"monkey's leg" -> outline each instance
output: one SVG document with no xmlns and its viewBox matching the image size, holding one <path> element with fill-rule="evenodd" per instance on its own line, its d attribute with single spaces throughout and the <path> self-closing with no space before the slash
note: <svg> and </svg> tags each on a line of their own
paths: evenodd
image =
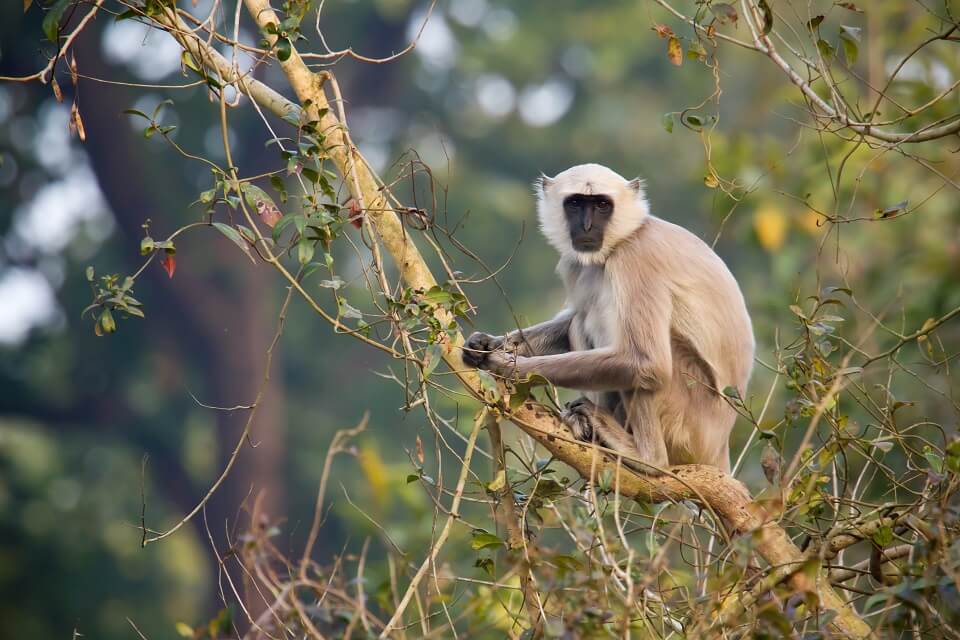
<svg viewBox="0 0 960 640">
<path fill-rule="evenodd" d="M 586 398 L 582 397 L 567 404 L 562 416 L 563 421 L 570 427 L 575 437 L 584 441 L 595 442 L 623 455 L 623 464 L 633 470 L 646 475 L 657 476 L 662 474 L 662 470 L 668 466 L 664 445 L 662 458 L 646 454 L 636 446 L 635 438 L 623 428 L 613 415 Z"/>
</svg>

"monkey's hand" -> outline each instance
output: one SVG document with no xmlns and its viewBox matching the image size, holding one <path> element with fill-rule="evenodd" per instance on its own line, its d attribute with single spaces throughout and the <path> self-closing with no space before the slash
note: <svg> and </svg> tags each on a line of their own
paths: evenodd
<svg viewBox="0 0 960 640">
<path fill-rule="evenodd" d="M 502 348 L 503 344 L 503 338 L 480 332 L 475 332 L 468 337 L 464 344 L 462 352 L 462 359 L 465 365 L 475 368 L 488 369 L 490 362 L 490 356 L 496 351 Z"/>
</svg>

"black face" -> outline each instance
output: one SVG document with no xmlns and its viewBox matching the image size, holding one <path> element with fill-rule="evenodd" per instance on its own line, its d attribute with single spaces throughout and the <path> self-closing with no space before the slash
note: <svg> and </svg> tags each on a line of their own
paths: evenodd
<svg viewBox="0 0 960 640">
<path fill-rule="evenodd" d="M 614 211 L 614 207 L 612 199 L 605 195 L 572 194 L 564 199 L 563 205 L 574 249 L 581 252 L 597 252 L 602 247 L 605 229 Z"/>
</svg>

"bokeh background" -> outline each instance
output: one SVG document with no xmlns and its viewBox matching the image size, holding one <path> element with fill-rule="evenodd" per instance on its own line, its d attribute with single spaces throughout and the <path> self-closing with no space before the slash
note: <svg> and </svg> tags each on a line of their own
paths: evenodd
<svg viewBox="0 0 960 640">
<path fill-rule="evenodd" d="M 200 217 L 196 194 L 212 186 L 209 172 L 142 134 L 143 124 L 121 112 L 134 107 L 148 112 L 165 97 L 176 100 L 163 116 L 183 145 L 222 160 L 216 109 L 204 88 L 167 88 L 184 82 L 178 48 L 166 35 L 102 15 L 75 49 L 84 76 L 149 85 L 139 88 L 80 79 L 78 100 L 88 136 L 83 145 L 67 131 L 69 104 L 58 104 L 46 85 L 0 83 L 0 519 L 0 636 L 12 638 L 131 638 L 130 618 L 150 637 L 171 637 L 176 622 L 198 623 L 217 610 L 217 563 L 200 520 L 159 544 L 140 548 L 141 490 L 149 526 L 163 530 L 192 508 L 220 472 L 243 426 L 244 413 L 209 410 L 198 403 L 227 407 L 250 403 L 259 383 L 284 289 L 281 280 L 201 230 L 180 242 L 174 279 L 152 264 L 136 289 L 147 319 L 126 321 L 110 338 L 98 338 L 81 312 L 92 297 L 83 271 L 131 273 L 140 266 L 139 243 L 146 220 L 157 237 Z M 703 182 L 708 167 L 703 135 L 678 123 L 668 133 L 662 115 L 698 105 L 715 91 L 713 74 L 694 59 L 674 67 L 652 26 L 670 19 L 651 2 L 445 0 L 439 3 L 414 52 L 386 65 L 343 60 L 336 67 L 354 137 L 375 167 L 389 177 L 413 150 L 434 170 L 436 202 L 425 201 L 421 183 L 418 200 L 494 269 L 508 262 L 496 279 L 467 287 L 480 329 L 497 331 L 546 318 L 562 303 L 552 251 L 536 232 L 530 183 L 538 175 L 592 160 L 645 179 L 654 212 L 712 241 L 741 283 L 754 318 L 760 361 L 775 363 L 774 345 L 797 330 L 789 306 L 828 284 L 854 287 L 859 301 L 897 326 L 916 327 L 959 303 L 960 239 L 955 192 L 902 156 L 856 151 L 858 200 L 849 216 L 906 201 L 925 202 L 915 215 L 888 223 L 849 225 L 829 238 L 804 200 L 830 208 L 835 193 L 825 166 L 838 161 L 841 150 L 795 122 L 803 115 L 792 89 L 767 59 L 729 47 L 720 52 L 722 96 L 701 112 L 719 117 L 710 139 L 710 159 L 720 176 L 756 188 L 738 205 Z M 405 481 L 416 436 L 431 444 L 434 436 L 420 413 L 404 411 L 400 387 L 376 374 L 392 366 L 380 353 L 332 332 L 297 299 L 293 301 L 253 440 L 205 514 L 220 543 L 248 498 L 264 490 L 278 545 L 296 552 L 307 533 L 322 462 L 333 432 L 371 416 L 356 458 L 338 462 L 330 489 L 337 497 L 318 544 L 317 558 L 357 551 L 377 530 L 343 493 L 386 527 L 399 546 L 423 550 L 433 514 L 427 495 Z M 377 56 L 402 49 L 420 26 L 428 3 L 410 0 L 327 2 L 322 18 L 330 44 Z M 0 9 L 0 75 L 33 73 L 44 59 L 40 12 L 6 1 Z M 878 2 L 873 17 L 850 17 L 867 30 L 861 56 L 866 70 L 881 73 L 902 42 L 923 33 L 894 2 Z M 257 116 L 244 101 L 230 116 L 237 164 L 249 175 L 274 168 L 278 159 Z M 920 378 L 904 375 L 899 387 L 918 413 L 956 428 L 956 385 L 932 370 Z M 952 81 L 958 70 L 950 61 L 911 68 L 905 91 L 918 100 Z M 758 409 L 769 389 L 770 373 L 758 364 L 748 399 Z M 947 148 L 933 152 L 938 170 L 951 175 L 958 162 Z M 453 266 L 469 276 L 484 277 L 485 268 L 460 254 Z M 754 486 L 763 476 L 749 460 L 740 476 Z M 286 88 L 278 69 L 268 69 L 262 79 Z M 784 415 L 777 390 L 767 421 Z M 210 2 L 199 0 L 195 12 L 205 15 Z M 736 452 L 749 429 L 735 435 Z"/>
</svg>

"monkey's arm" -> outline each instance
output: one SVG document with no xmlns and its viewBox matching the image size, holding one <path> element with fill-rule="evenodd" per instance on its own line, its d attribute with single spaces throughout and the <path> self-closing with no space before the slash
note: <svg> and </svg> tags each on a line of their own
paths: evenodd
<svg viewBox="0 0 960 640">
<path fill-rule="evenodd" d="M 631 389 L 655 391 L 670 377 L 670 363 L 654 360 L 644 354 L 629 355 L 611 347 L 551 355 L 526 357 L 522 356 L 513 357 L 509 352 L 496 352 L 491 354 L 484 368 L 506 377 L 538 375 L 557 386 L 589 391 L 609 391 Z"/>
<path fill-rule="evenodd" d="M 569 331 L 574 312 L 570 309 L 564 309 L 551 320 L 522 329 L 518 329 L 503 336 L 503 348 L 516 351 L 518 356 L 536 356 L 568 352 L 570 350 Z"/>
<path fill-rule="evenodd" d="M 616 323 L 619 333 L 612 346 L 560 354 L 526 357 L 500 351 L 492 353 L 483 367 L 505 376 L 521 376 L 538 375 L 557 386 L 593 391 L 607 391 L 633 389 L 644 391 L 656 391 L 672 377 L 671 325 L 672 301 L 669 290 L 664 283 L 654 278 L 643 278 L 614 263 L 611 275 L 615 294 L 622 301 L 617 310 Z"/>
<path fill-rule="evenodd" d="M 490 357 L 499 350 L 505 350 L 515 355 L 528 356 L 567 352 L 570 348 L 569 330 L 573 315 L 573 310 L 565 309 L 552 319 L 525 329 L 520 329 L 499 337 L 480 332 L 472 333 L 464 343 L 462 357 L 466 365 L 487 369 Z"/>
</svg>

